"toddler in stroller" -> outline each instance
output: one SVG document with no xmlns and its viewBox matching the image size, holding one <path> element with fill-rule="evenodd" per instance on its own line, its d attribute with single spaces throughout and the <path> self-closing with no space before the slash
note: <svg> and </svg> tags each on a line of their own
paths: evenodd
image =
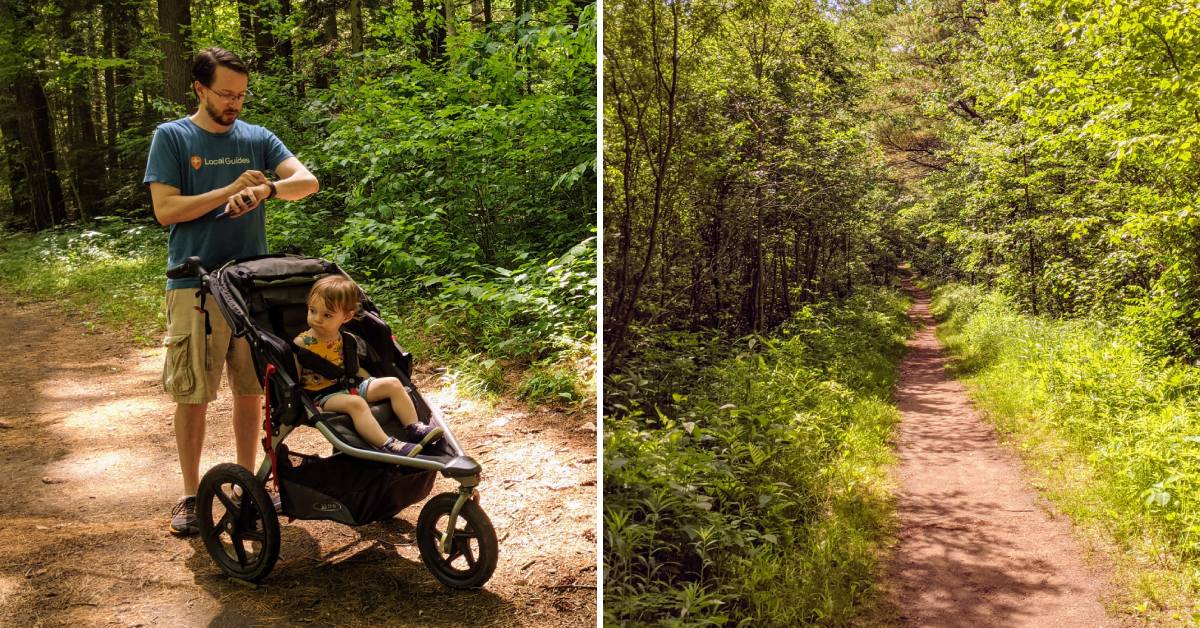
<svg viewBox="0 0 1200 628">
<path fill-rule="evenodd" d="M 225 574 L 253 582 L 266 578 L 280 556 L 280 518 L 328 520 L 354 526 L 390 519 L 407 507 L 428 498 L 438 475 L 457 484 L 457 489 L 430 497 L 421 509 L 414 528 L 415 543 L 425 565 L 440 582 L 452 588 L 478 588 L 489 580 L 497 566 L 498 544 L 494 528 L 478 502 L 482 467 L 464 452 L 443 414 L 423 397 L 411 380 L 412 356 L 399 346 L 376 306 L 336 264 L 323 259 L 290 255 L 270 255 L 233 261 L 210 273 L 196 257 L 168 271 L 168 276 L 201 278 L 200 299 L 213 298 L 234 335 L 248 339 L 254 364 L 264 388 L 263 447 L 267 455 L 255 474 L 234 463 L 220 463 L 206 472 L 199 484 L 196 507 L 200 535 L 209 554 Z M 329 456 L 292 452 L 284 441 L 295 429 L 314 428 L 334 449 Z M 340 337 L 342 348 L 317 361 L 303 356 L 317 344 L 304 345 L 305 332 L 313 332 L 318 341 Z M 314 283 L 338 284 L 355 296 L 330 304 L 313 296 Z M 337 387 L 308 391 L 300 374 L 307 368 Z M 278 516 L 266 489 L 271 482 L 282 499 Z M 359 403 L 369 409 L 370 423 L 353 418 Z M 325 309 L 343 312 L 331 325 L 323 324 Z M 363 386 L 356 377 L 368 372 L 379 378 Z M 341 393 L 361 388 L 367 399 Z M 396 380 L 402 392 L 393 391 L 387 380 Z M 358 317 L 344 318 L 350 308 L 359 310 Z M 352 405 L 338 404 L 342 397 L 351 399 Z"/>
<path fill-rule="evenodd" d="M 420 423 L 416 409 L 400 380 L 394 377 L 374 378 L 358 365 L 358 347 L 364 347 L 362 339 L 344 330 L 343 326 L 359 315 L 361 306 L 360 289 L 350 278 L 339 275 L 329 275 L 315 281 L 307 299 L 307 322 L 310 327 L 295 338 L 297 361 L 302 385 L 322 411 L 346 414 L 351 417 L 356 432 L 380 451 L 406 456 L 418 455 L 424 446 L 438 440 L 443 432 L 441 427 Z M 387 399 L 413 443 L 386 434 L 372 413 L 369 404 Z"/>
</svg>

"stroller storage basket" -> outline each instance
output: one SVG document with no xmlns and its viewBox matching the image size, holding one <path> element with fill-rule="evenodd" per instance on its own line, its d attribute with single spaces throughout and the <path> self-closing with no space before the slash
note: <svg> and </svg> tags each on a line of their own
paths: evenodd
<svg viewBox="0 0 1200 628">
<path fill-rule="evenodd" d="M 283 514 L 298 519 L 327 519 L 350 525 L 361 525 L 391 518 L 408 506 L 424 499 L 431 492 L 437 472 L 374 462 L 337 454 L 324 458 L 289 451 L 278 459 L 278 471 Z"/>
</svg>

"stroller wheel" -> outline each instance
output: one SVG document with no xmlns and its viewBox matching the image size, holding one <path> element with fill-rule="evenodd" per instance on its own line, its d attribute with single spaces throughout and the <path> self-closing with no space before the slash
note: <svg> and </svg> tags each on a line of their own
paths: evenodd
<svg viewBox="0 0 1200 628">
<path fill-rule="evenodd" d="M 423 561 L 437 579 L 448 587 L 463 589 L 481 587 L 490 579 L 497 565 L 498 543 L 493 526 L 485 513 L 475 500 L 466 501 L 459 514 L 449 552 L 442 552 L 442 539 L 447 530 L 450 514 L 458 498 L 458 493 L 441 493 L 429 501 L 419 515 L 416 530 L 417 542 Z"/>
<path fill-rule="evenodd" d="M 277 516 L 271 499 L 252 473 L 237 464 L 223 463 L 212 468 L 203 476 L 198 489 L 196 510 L 201 536 L 206 548 L 223 572 L 230 576 L 253 582 L 257 582 L 268 575 L 279 557 L 280 530 Z"/>
</svg>

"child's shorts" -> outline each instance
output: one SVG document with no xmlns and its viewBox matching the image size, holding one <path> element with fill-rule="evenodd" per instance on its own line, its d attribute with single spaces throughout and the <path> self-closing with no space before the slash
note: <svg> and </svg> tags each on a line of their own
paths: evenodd
<svg viewBox="0 0 1200 628">
<path fill-rule="evenodd" d="M 344 389 L 319 396 L 314 400 L 319 409 L 324 410 L 324 405 L 327 400 L 334 395 L 341 394 L 350 394 L 348 390 Z M 369 385 L 377 378 L 373 377 L 366 377 L 357 387 L 357 394 L 365 399 L 366 398 Z"/>
</svg>

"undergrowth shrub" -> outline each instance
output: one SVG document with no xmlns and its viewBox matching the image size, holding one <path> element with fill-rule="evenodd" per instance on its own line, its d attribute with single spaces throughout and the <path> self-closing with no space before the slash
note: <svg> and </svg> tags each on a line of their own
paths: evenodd
<svg viewBox="0 0 1200 628">
<path fill-rule="evenodd" d="M 1132 312 L 1125 323 L 1104 324 L 1093 320 L 1048 320 L 1018 313 L 1004 297 L 973 287 L 951 284 L 937 290 L 932 310 L 943 322 L 940 332 L 958 359 L 960 372 L 969 376 L 975 398 L 1001 429 L 1014 434 L 1020 444 L 1043 432 L 1062 442 L 1087 468 L 1088 482 L 1057 493 L 1057 500 L 1073 517 L 1097 521 L 1125 546 L 1140 546 L 1148 539 L 1151 546 L 1190 563 L 1193 573 L 1200 569 L 1200 394 L 1200 368 L 1180 361 L 1151 357 L 1157 349 L 1144 346 L 1144 311 Z"/>
<path fill-rule="evenodd" d="M 465 390 L 481 396 L 511 392 L 531 403 L 552 403 L 578 406 L 595 400 L 587 390 L 592 371 L 595 311 L 595 238 L 587 238 L 561 255 L 528 260 L 512 270 L 496 268 L 487 276 L 419 276 L 406 282 L 398 278 L 381 278 L 350 261 L 345 267 L 381 309 L 400 343 L 420 360 L 434 359 L 449 364 Z M 165 325 L 163 306 L 167 249 L 166 230 L 155 223 L 130 224 L 124 219 L 102 218 L 85 227 L 70 226 L 34 234 L 0 232 L 0 289 L 40 299 L 59 299 L 83 314 L 81 321 L 128 328 L 135 340 L 148 344 L 158 343 Z M 272 250 L 282 249 L 282 242 L 272 238 Z M 518 373 L 513 379 L 504 377 L 509 370 Z"/>
<path fill-rule="evenodd" d="M 755 337 L 729 342 L 707 334 L 664 334 L 651 350 L 641 351 L 628 369 L 609 378 L 606 390 L 604 501 L 605 623 L 614 624 L 726 625 L 788 625 L 845 621 L 859 609 L 873 581 L 876 554 L 889 517 L 882 467 L 890 458 L 886 440 L 898 415 L 888 401 L 908 327 L 904 300 L 894 292 L 866 292 L 840 304 L 828 303 L 807 307 L 769 338 Z"/>
<path fill-rule="evenodd" d="M 11 291 L 41 299 L 63 299 L 76 312 L 64 317 L 64 321 L 98 322 L 127 328 L 134 338 L 142 342 L 158 342 L 164 320 L 162 302 L 166 281 L 166 232 L 152 224 L 131 225 L 114 218 L 101 218 L 87 228 L 58 228 L 35 234 L 6 234 L 0 230 L 0 284 Z"/>
</svg>

